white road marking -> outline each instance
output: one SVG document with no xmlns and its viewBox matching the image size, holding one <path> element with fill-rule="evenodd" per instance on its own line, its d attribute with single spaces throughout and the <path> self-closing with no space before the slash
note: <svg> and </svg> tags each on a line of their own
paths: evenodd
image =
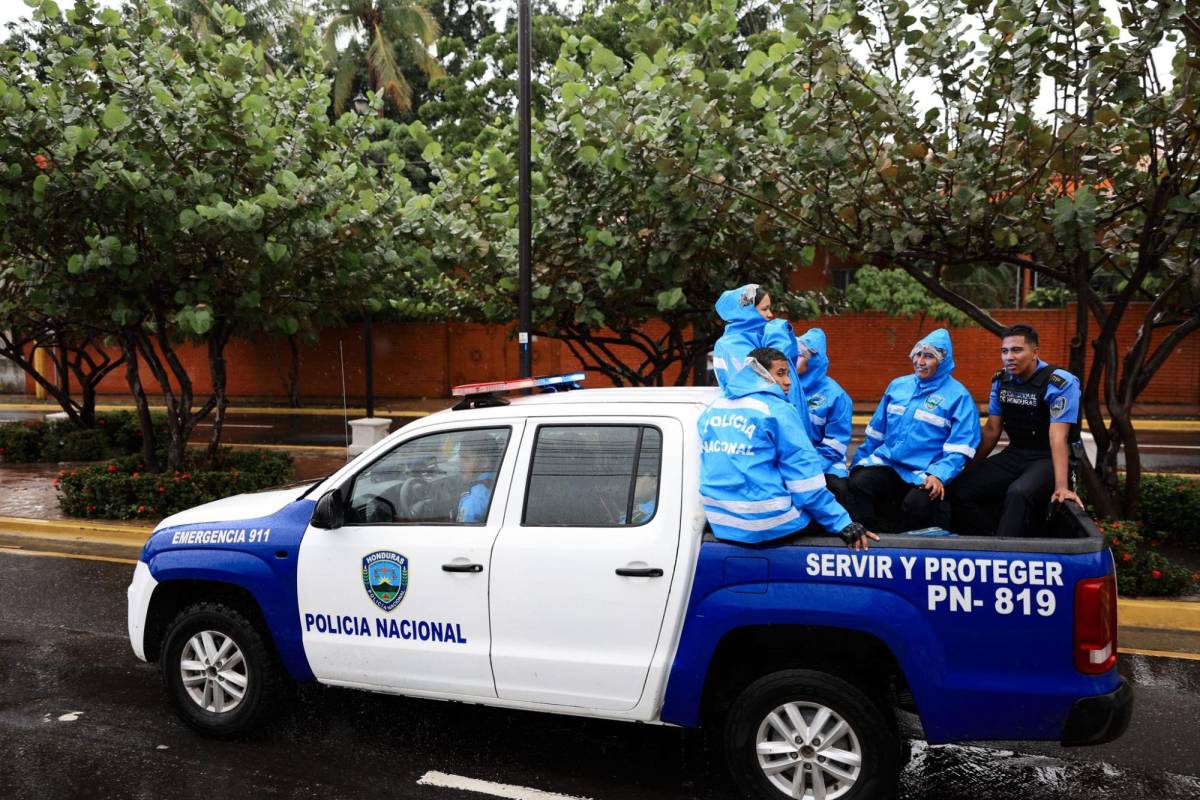
<svg viewBox="0 0 1200 800">
<path fill-rule="evenodd" d="M 475 779 L 433 771 L 424 774 L 417 782 L 418 784 L 481 793 L 513 800 L 590 800 L 590 798 L 582 798 L 530 788 Z"/>
<path fill-rule="evenodd" d="M 84 712 L 82 711 L 72 711 L 61 715 L 57 719 L 61 722 L 72 722 L 77 721 Z"/>
</svg>

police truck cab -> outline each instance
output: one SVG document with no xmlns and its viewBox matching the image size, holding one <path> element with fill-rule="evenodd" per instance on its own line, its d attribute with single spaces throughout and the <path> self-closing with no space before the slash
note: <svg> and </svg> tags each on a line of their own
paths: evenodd
<svg viewBox="0 0 1200 800">
<path fill-rule="evenodd" d="M 401 428 L 326 479 L 307 486 L 227 498 L 165 518 L 146 543 L 128 591 L 128 632 L 136 656 L 159 664 L 169 698 L 181 718 L 204 735 L 235 736 L 276 712 L 284 682 L 315 682 L 372 691 L 617 720 L 708 728 L 721 740 L 731 773 L 744 795 L 755 797 L 877 797 L 892 790 L 903 762 L 896 710 L 914 713 L 930 743 L 970 740 L 1056 740 L 1068 745 L 1099 744 L 1122 735 L 1132 711 L 1132 691 L 1116 670 L 1116 595 L 1113 560 L 1092 522 L 1073 507 L 1061 515 L 1052 536 L 1031 540 L 887 534 L 867 552 L 848 552 L 838 537 L 797 535 L 762 547 L 720 542 L 709 531 L 699 490 L 700 441 L 696 420 L 719 393 L 715 388 L 589 389 L 504 398 L 503 392 L 530 387 L 567 389 L 583 375 L 458 387 L 462 403 Z"/>
</svg>

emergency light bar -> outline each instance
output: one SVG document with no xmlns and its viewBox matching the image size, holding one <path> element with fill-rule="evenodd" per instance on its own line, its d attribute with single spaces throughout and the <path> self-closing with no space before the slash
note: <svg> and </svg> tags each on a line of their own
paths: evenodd
<svg viewBox="0 0 1200 800">
<path fill-rule="evenodd" d="M 452 387 L 452 396 L 465 398 L 453 408 L 457 410 L 488 405 L 501 405 L 507 403 L 496 395 L 528 389 L 540 389 L 545 392 L 563 391 L 579 388 L 578 384 L 587 377 L 583 371 L 559 375 L 536 377 L 512 380 L 466 384 Z"/>
</svg>

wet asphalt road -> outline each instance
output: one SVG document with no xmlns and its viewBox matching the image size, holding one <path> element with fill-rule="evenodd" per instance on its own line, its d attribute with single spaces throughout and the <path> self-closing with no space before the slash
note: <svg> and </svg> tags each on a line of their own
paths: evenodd
<svg viewBox="0 0 1200 800">
<path fill-rule="evenodd" d="M 8 799 L 285 797 L 290 798 L 444 798 L 485 797 L 416 783 L 426 773 L 434 771 L 580 797 L 725 800 L 734 796 L 701 733 L 417 700 L 318 687 L 299 691 L 292 708 L 276 724 L 237 742 L 201 739 L 179 723 L 167 707 L 156 670 L 133 657 L 125 633 L 125 589 L 132 571 L 131 565 L 0 552 L 0 797 Z M 1177 800 L 1200 797 L 1200 661 L 1123 656 L 1122 668 L 1138 686 L 1137 710 L 1130 731 L 1118 742 L 1096 749 L 1066 751 L 1052 744 L 1016 743 L 930 748 L 917 741 L 899 793 L 906 800 L 1052 800 L 1111 798 L 1126 800 Z"/>
</svg>

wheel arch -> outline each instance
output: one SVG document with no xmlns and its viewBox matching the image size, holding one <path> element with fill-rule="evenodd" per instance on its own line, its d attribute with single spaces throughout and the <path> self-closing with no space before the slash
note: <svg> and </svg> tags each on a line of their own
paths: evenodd
<svg viewBox="0 0 1200 800">
<path fill-rule="evenodd" d="M 274 648 L 274 640 L 258 601 L 246 587 L 230 582 L 207 579 L 179 579 L 159 583 L 154 589 L 147 613 L 144 634 L 144 652 L 148 661 L 157 662 L 168 626 L 183 609 L 198 603 L 216 603 L 225 605 L 239 612 L 264 634 L 264 639 Z"/>
<path fill-rule="evenodd" d="M 916 713 L 912 694 L 900 663 L 888 645 L 873 634 L 854 629 L 800 624 L 785 625 L 773 624 L 740 627 L 727 632 L 716 646 L 706 674 L 701 701 L 701 725 L 723 718 L 742 688 L 767 674 L 787 669 L 809 669 L 825 672 L 848 681 L 858 687 L 888 713 L 896 706 Z"/>
</svg>

